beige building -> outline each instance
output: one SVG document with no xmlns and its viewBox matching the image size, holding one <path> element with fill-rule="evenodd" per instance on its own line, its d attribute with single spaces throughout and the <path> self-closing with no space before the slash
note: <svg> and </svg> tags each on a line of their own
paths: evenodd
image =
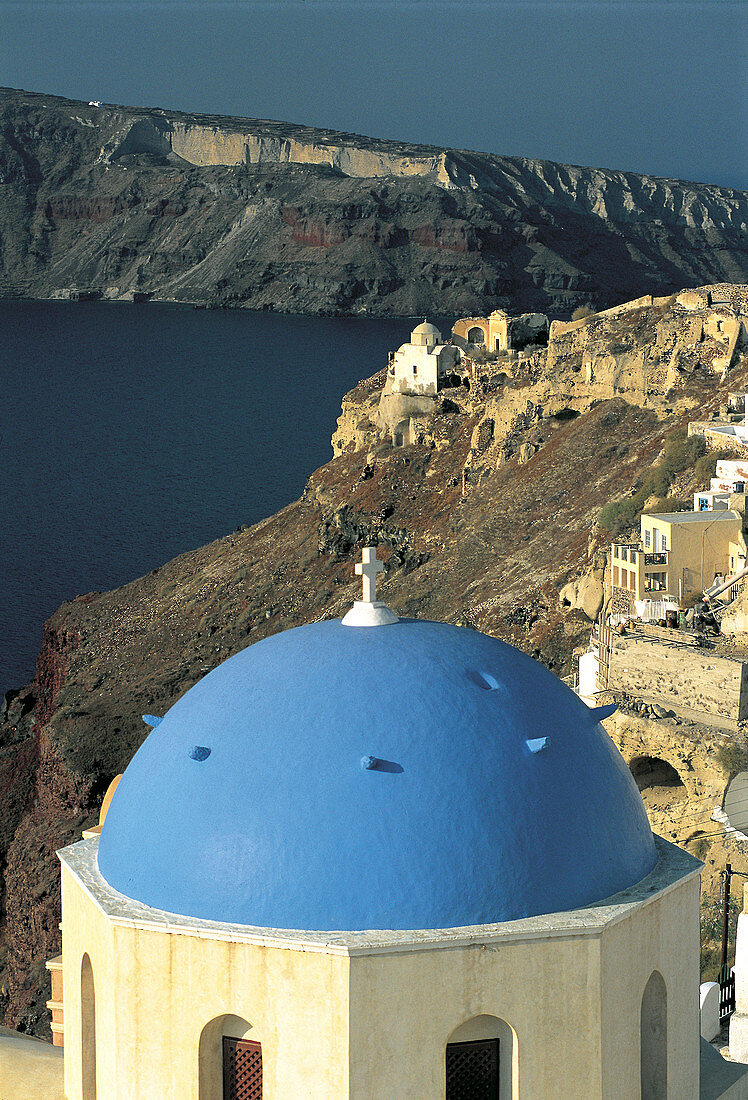
<svg viewBox="0 0 748 1100">
<path fill-rule="evenodd" d="M 499 308 L 486 317 L 468 317 L 459 319 L 453 326 L 453 336 L 467 345 L 478 347 L 490 352 L 505 352 L 511 348 L 520 349 L 530 344 L 546 345 L 548 341 L 549 325 L 547 315 L 530 312 L 514 318 Z"/>
<path fill-rule="evenodd" d="M 745 563 L 746 547 L 743 535 L 743 516 L 738 510 L 718 510 L 641 515 L 640 538 L 635 541 L 617 541 L 612 544 L 607 584 L 611 610 L 615 614 L 636 614 L 643 610 L 635 605 L 647 600 L 663 601 L 668 595 L 676 606 L 689 596 L 701 593 L 712 584 L 717 575 L 727 576 L 737 571 Z"/>
<path fill-rule="evenodd" d="M 508 351 L 508 328 L 510 317 L 505 311 L 499 309 L 494 311 L 486 317 L 468 317 L 459 319 L 453 326 L 453 334 L 461 338 L 467 343 L 482 347 L 490 351 Z"/>
</svg>

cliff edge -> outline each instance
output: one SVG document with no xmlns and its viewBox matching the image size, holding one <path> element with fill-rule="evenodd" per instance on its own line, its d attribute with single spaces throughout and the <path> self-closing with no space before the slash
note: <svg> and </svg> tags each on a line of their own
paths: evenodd
<svg viewBox="0 0 748 1100">
<path fill-rule="evenodd" d="M 697 183 L 377 139 L 275 122 L 86 103 L 0 88 L 0 295 L 164 300 L 303 313 L 466 314 L 505 304 L 514 309 L 564 312 L 589 301 L 600 310 L 646 292 L 663 295 L 688 285 L 745 280 L 748 200 L 744 192 Z"/>
</svg>

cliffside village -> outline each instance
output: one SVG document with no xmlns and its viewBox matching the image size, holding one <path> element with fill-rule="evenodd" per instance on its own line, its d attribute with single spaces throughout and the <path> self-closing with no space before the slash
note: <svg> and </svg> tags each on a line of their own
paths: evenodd
<svg viewBox="0 0 748 1100">
<path fill-rule="evenodd" d="M 718 412 L 688 420 L 688 437 L 702 437 L 704 450 L 717 453 L 714 475 L 694 492 L 691 510 L 659 511 L 644 508 L 635 537 L 614 537 L 584 575 L 572 580 L 559 592 L 562 605 L 581 608 L 593 623 L 589 644 L 580 651 L 573 686 L 590 707 L 613 702 L 618 708 L 605 725 L 630 767 L 654 824 L 666 835 L 706 856 L 698 838 L 725 837 L 728 861 L 748 867 L 748 755 L 744 723 L 748 716 L 748 587 L 746 498 L 748 486 L 748 400 L 743 392 L 730 392 Z M 572 417 L 613 396 L 669 414 L 680 382 L 697 371 L 714 386 L 725 383 L 748 352 L 748 286 L 723 285 L 684 291 L 670 298 L 643 297 L 601 313 L 552 324 L 543 313 L 514 317 L 499 309 L 484 317 L 464 317 L 455 322 L 449 339 L 425 319 L 390 357 L 381 389 L 371 395 L 370 416 L 344 409 L 332 449 L 370 447 L 367 461 L 375 461 L 377 438 L 398 447 L 416 444 L 443 445 L 435 436 L 433 415 L 468 390 L 483 413 L 463 475 L 463 493 L 479 482 L 487 463 L 528 462 L 543 442 L 512 444 L 512 428 L 549 416 Z M 713 1040 L 734 1008 L 734 976 L 724 965 L 719 981 L 702 985 L 702 1034 Z M 748 1037 L 742 1039 L 743 1008 L 738 1010 L 731 1056 L 748 1061 Z M 626 343 L 626 333 L 637 325 L 639 340 Z M 742 981 L 748 993 L 748 959 Z M 722 859 L 711 870 L 717 882 Z M 505 385 L 515 378 L 520 392 Z M 740 759 L 727 767 L 716 761 Z"/>
</svg>

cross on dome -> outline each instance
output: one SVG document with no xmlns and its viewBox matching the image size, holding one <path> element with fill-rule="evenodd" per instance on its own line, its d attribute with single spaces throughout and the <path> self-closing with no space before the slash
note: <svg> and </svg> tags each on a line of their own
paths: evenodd
<svg viewBox="0 0 748 1100">
<path fill-rule="evenodd" d="M 363 588 L 363 602 L 372 603 L 376 602 L 376 576 L 384 570 L 384 563 L 376 557 L 376 547 L 368 546 L 362 549 L 362 562 L 356 564 L 355 569 L 356 574 L 362 576 Z"/>
<path fill-rule="evenodd" d="M 384 570 L 384 564 L 376 557 L 376 546 L 367 546 L 362 549 L 362 561 L 355 565 L 356 574 L 362 577 L 363 591 L 363 599 L 354 601 L 353 606 L 344 617 L 342 621 L 345 626 L 370 627 L 388 625 L 399 622 L 398 616 L 376 598 L 376 576 Z"/>
</svg>

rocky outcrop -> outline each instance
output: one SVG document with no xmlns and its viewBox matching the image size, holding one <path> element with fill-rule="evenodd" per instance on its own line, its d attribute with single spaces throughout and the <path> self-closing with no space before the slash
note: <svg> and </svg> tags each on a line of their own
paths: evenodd
<svg viewBox="0 0 748 1100">
<path fill-rule="evenodd" d="M 562 605 L 581 610 L 590 621 L 595 621 L 603 605 L 604 593 L 605 565 L 604 561 L 597 561 L 580 576 L 569 582 L 560 589 L 559 597 Z"/>
<path fill-rule="evenodd" d="M 567 310 L 591 300 L 600 309 L 641 293 L 667 294 L 688 284 L 735 280 L 746 270 L 747 196 L 729 189 L 524 159 L 406 144 L 279 123 L 83 103 L 2 89 L 0 102 L 0 293 L 42 297 L 82 291 L 112 298 L 151 298 L 209 305 L 312 313 L 447 314 L 483 313 L 502 305 L 525 311 Z"/>
</svg>

